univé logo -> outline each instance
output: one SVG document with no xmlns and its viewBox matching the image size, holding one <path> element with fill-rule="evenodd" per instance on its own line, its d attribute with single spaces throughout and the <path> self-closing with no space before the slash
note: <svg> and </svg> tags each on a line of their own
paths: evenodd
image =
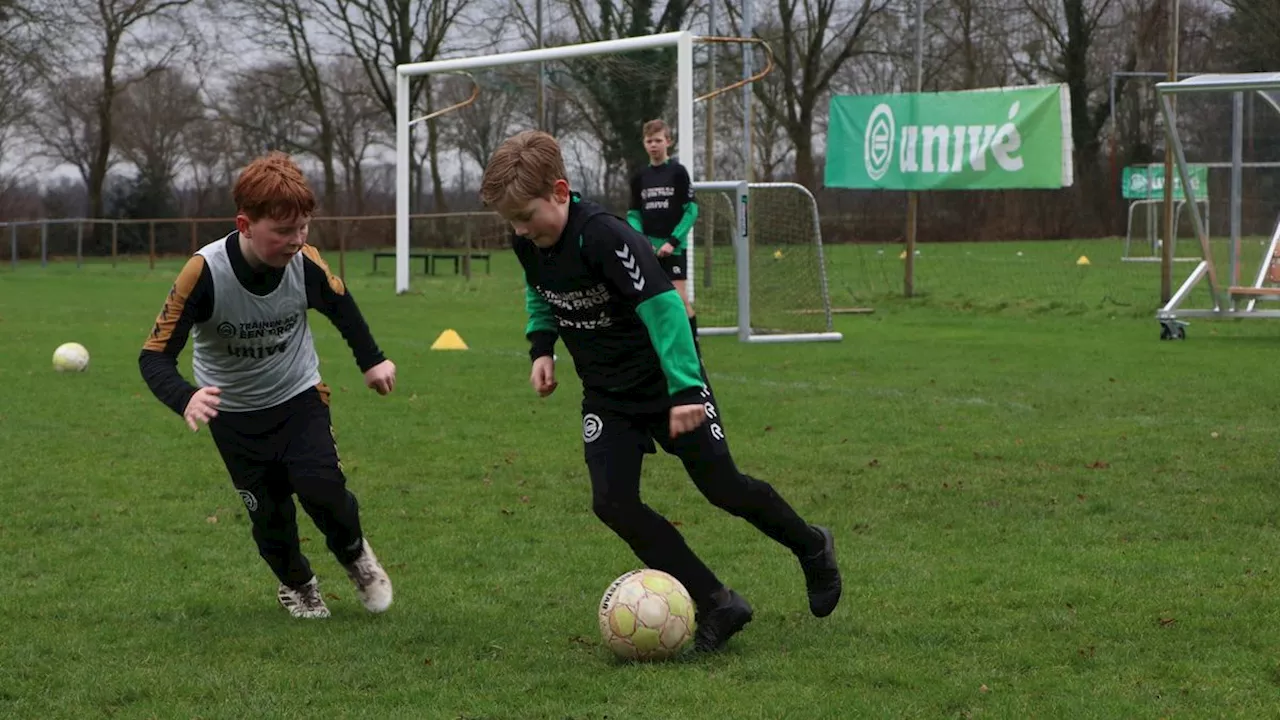
<svg viewBox="0 0 1280 720">
<path fill-rule="evenodd" d="M 971 124 L 898 124 L 891 107 L 885 103 L 878 104 L 869 115 L 864 138 L 864 165 L 870 180 L 879 181 L 897 164 L 897 172 L 904 174 L 949 174 L 969 171 L 988 172 L 988 160 L 994 161 L 993 171 L 1018 172 L 1024 168 L 1024 158 L 1019 154 L 1022 148 L 1022 137 L 1014 121 L 1020 110 L 1020 102 L 1014 101 L 1007 108 L 1006 118 L 993 122 L 982 122 Z"/>
<path fill-rule="evenodd" d="M 868 176 L 873 180 L 880 180 L 889 169 L 892 163 L 894 143 L 896 134 L 894 114 L 887 104 L 881 103 L 875 107 L 869 119 L 864 139 L 864 163 Z"/>
</svg>

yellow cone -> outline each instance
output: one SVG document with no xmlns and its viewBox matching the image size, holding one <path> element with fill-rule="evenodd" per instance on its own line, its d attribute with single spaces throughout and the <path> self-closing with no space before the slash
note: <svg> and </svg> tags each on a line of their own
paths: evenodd
<svg viewBox="0 0 1280 720">
<path fill-rule="evenodd" d="M 906 251 L 902 251 L 899 256 L 899 259 L 906 259 L 907 255 Z"/>
<path fill-rule="evenodd" d="M 432 350 L 465 350 L 469 348 L 458 333 L 452 329 L 447 329 L 439 335 L 431 347 Z"/>
<path fill-rule="evenodd" d="M 1080 266 L 1086 266 L 1091 264 L 1087 256 L 1082 255 L 1075 263 Z"/>
</svg>

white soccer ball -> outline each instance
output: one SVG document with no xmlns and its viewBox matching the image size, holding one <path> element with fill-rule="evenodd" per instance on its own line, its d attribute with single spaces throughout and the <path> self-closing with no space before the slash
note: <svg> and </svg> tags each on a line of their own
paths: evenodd
<svg viewBox="0 0 1280 720">
<path fill-rule="evenodd" d="M 604 642 L 617 657 L 629 660 L 651 661 L 667 659 L 679 652 L 692 636 L 695 628 L 695 610 L 693 601 L 684 586 L 668 573 L 652 569 L 639 569 L 624 574 L 611 583 L 602 597 L 599 608 L 599 624 Z"/>
<path fill-rule="evenodd" d="M 53 354 L 53 366 L 57 372 L 83 372 L 88 366 L 90 357 L 86 348 L 79 343 L 71 342 L 60 345 Z"/>
</svg>

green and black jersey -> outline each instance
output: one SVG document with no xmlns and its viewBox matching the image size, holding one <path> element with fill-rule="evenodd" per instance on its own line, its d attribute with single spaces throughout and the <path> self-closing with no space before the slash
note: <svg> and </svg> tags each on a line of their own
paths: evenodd
<svg viewBox="0 0 1280 720">
<path fill-rule="evenodd" d="M 699 402 L 704 385 L 691 328 L 682 302 L 645 238 L 621 219 L 573 193 L 567 223 L 556 245 L 540 249 L 526 238 L 513 236 L 513 247 L 525 272 L 529 318 L 526 334 L 532 344 L 531 358 L 552 354 L 556 338 L 563 339 L 589 398 L 638 410 Z"/>
<path fill-rule="evenodd" d="M 645 235 L 656 250 L 669 241 L 676 253 L 684 252 L 688 234 L 696 221 L 698 210 L 691 181 L 686 168 L 678 162 L 670 159 L 661 165 L 647 165 L 631 177 L 630 203 L 627 218 L 629 225 Z"/>
</svg>

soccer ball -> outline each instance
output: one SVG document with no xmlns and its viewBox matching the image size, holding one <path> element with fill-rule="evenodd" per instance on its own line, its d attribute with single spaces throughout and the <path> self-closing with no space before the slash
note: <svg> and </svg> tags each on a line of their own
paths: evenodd
<svg viewBox="0 0 1280 720">
<path fill-rule="evenodd" d="M 695 628 L 693 601 L 684 586 L 668 573 L 652 569 L 638 569 L 627 573 L 614 580 L 605 591 L 599 606 L 599 624 L 604 642 L 618 658 L 643 661 L 662 660 L 675 655 L 691 637 Z"/>
<path fill-rule="evenodd" d="M 87 368 L 90 358 L 87 349 L 79 343 L 71 342 L 60 345 L 53 354 L 53 366 L 57 372 L 81 372 Z"/>
</svg>

